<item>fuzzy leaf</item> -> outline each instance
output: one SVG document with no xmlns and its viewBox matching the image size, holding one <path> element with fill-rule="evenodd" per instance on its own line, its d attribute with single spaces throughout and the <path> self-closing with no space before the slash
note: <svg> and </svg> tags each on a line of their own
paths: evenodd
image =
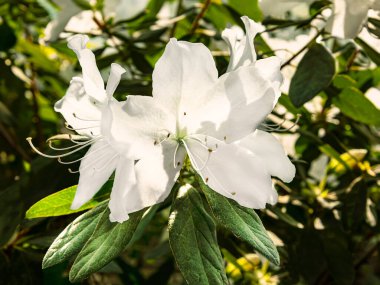
<svg viewBox="0 0 380 285">
<path fill-rule="evenodd" d="M 69 278 L 71 282 L 77 282 L 86 278 L 91 274 L 97 272 L 109 263 L 123 251 L 129 243 L 145 211 L 143 210 L 130 214 L 129 219 L 122 223 L 114 223 L 110 222 L 109 217 L 110 212 L 108 207 L 101 216 L 94 232 L 76 258 L 69 274 Z"/>
<path fill-rule="evenodd" d="M 280 261 L 278 252 L 274 244 L 268 235 L 258 215 L 251 209 L 241 206 L 236 202 L 221 195 L 211 189 L 203 183 L 202 179 L 197 179 L 200 185 L 212 210 L 212 212 L 218 221 L 220 225 L 235 235 L 235 236 L 249 244 L 274 264 L 279 265 Z"/>
<path fill-rule="evenodd" d="M 179 190 L 179 194 L 172 207 L 169 222 L 169 240 L 172 251 L 179 268 L 188 284 L 199 284 L 203 285 L 210 284 L 228 284 L 225 273 L 223 260 L 217 242 L 215 222 L 205 207 L 200 194 L 193 188 L 187 188 L 184 186 Z"/>
<path fill-rule="evenodd" d="M 45 268 L 55 265 L 64 261 L 68 259 L 79 252 L 91 236 L 95 229 L 100 217 L 107 207 L 107 203 L 103 203 L 95 208 L 83 214 L 76 219 L 63 230 L 55 240 L 50 247 L 47 252 L 43 260 L 42 267 Z"/>
</svg>

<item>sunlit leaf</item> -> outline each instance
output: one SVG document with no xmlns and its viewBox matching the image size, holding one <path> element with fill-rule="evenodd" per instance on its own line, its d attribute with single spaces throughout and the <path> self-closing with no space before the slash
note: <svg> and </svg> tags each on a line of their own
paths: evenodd
<svg viewBox="0 0 380 285">
<path fill-rule="evenodd" d="M 359 122 L 373 125 L 380 126 L 380 111 L 371 101 L 367 99 L 361 91 L 355 88 L 351 87 L 352 88 L 346 88 L 337 96 L 333 98 L 333 104 L 339 108 L 342 113 L 351 118 Z"/>
<path fill-rule="evenodd" d="M 88 202 L 78 209 L 74 210 L 70 208 L 76 192 L 77 186 L 74 186 L 64 189 L 44 198 L 32 206 L 26 213 L 26 218 L 29 219 L 36 218 L 57 216 L 66 215 L 74 213 L 83 211 L 95 207 L 102 201 L 109 197 L 109 191 L 112 185 L 112 182 L 108 181 L 102 188 L 94 198 Z"/>
<path fill-rule="evenodd" d="M 228 284 L 224 269 L 224 263 L 217 242 L 215 222 L 205 207 L 201 196 L 195 189 L 185 186 L 179 189 L 179 195 L 172 205 L 171 214 L 169 220 L 169 239 L 171 248 L 179 268 L 188 284 Z"/>
<path fill-rule="evenodd" d="M 205 185 L 201 179 L 197 179 L 205 195 L 214 215 L 221 226 L 231 232 L 240 239 L 245 241 L 251 245 L 256 250 L 267 258 L 273 263 L 277 265 L 280 263 L 279 256 L 276 247 L 268 235 L 259 217 L 254 210 L 241 206 L 236 202 L 221 195 L 212 190 L 206 185 Z"/>
</svg>

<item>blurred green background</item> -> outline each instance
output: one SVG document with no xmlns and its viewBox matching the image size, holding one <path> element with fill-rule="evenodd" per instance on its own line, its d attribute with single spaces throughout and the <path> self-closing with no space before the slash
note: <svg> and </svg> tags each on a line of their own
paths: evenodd
<svg viewBox="0 0 380 285">
<path fill-rule="evenodd" d="M 62 118 L 54 112 L 53 106 L 65 93 L 71 77 L 81 72 L 76 57 L 66 45 L 66 37 L 76 33 L 87 33 L 90 37 L 89 46 L 96 55 L 99 69 L 106 77 L 112 62 L 120 63 L 127 71 L 116 92 L 116 97 L 123 100 L 127 94 L 152 95 L 151 76 L 154 66 L 170 37 L 193 42 L 202 42 L 213 51 L 220 75 L 225 72 L 229 61 L 227 46 L 221 38 L 221 32 L 227 27 L 243 28 L 240 18 L 244 14 L 263 24 L 263 31 L 254 39 L 259 58 L 276 54 L 282 58 L 285 79 L 279 103 L 266 123 L 282 142 L 297 167 L 296 178 L 288 186 L 275 179 L 275 184 L 280 196 L 278 204 L 258 212 L 280 252 L 281 266 L 275 267 L 253 252 L 251 248 L 220 229 L 218 240 L 231 284 L 380 284 L 380 229 L 378 223 L 380 208 L 380 90 L 380 60 L 379 19 L 370 18 L 366 28 L 355 40 L 340 40 L 332 37 L 322 29 L 326 19 L 324 12 L 330 5 L 330 1 L 310 1 L 289 7 L 280 1 L 273 6 L 285 15 L 272 15 L 261 9 L 258 0 L 195 1 L 178 0 L 122 1 L 105 1 L 68 0 L 53 2 L 46 0 L 0 0 L 0 284 L 70 284 L 67 277 L 70 261 L 42 271 L 41 264 L 44 253 L 55 238 L 78 214 L 58 217 L 25 220 L 25 211 L 43 197 L 77 183 L 78 177 L 56 161 L 40 157 L 32 152 L 25 139 L 31 137 L 38 148 L 48 153 L 46 139 L 58 133 L 67 133 Z M 84 284 L 185 284 L 170 251 L 167 232 L 168 207 L 157 213 L 139 241 L 116 260 L 88 279 Z"/>
</svg>

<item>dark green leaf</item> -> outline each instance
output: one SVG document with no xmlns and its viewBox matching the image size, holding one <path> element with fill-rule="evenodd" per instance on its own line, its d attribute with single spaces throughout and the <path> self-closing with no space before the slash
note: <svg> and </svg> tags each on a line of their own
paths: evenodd
<svg viewBox="0 0 380 285">
<path fill-rule="evenodd" d="M 316 95 L 327 87 L 333 79 L 335 72 L 335 62 L 333 57 L 329 51 L 323 46 L 319 44 L 314 44 L 304 56 L 300 62 L 296 71 L 296 72 L 291 81 L 289 92 L 289 96 L 293 104 L 297 107 L 299 107 L 316 96 Z"/>
<path fill-rule="evenodd" d="M 69 274 L 70 281 L 75 282 L 80 281 L 86 278 L 91 274 L 97 272 L 109 263 L 123 251 L 129 243 L 139 223 L 144 212 L 144 210 L 130 214 L 129 219 L 122 223 L 112 223 L 109 219 L 109 209 L 107 208 L 102 214 L 94 232 L 79 254 L 76 258 Z"/>
<path fill-rule="evenodd" d="M 1 209 L 0 218 L 0 246 L 6 244 L 12 236 L 22 219 L 22 210 L 23 204 L 21 198 L 21 194 L 19 184 L 14 184 L 16 185 L 11 186 L 5 190 L 0 193 L 0 205 Z"/>
<path fill-rule="evenodd" d="M 228 284 L 224 269 L 223 259 L 220 252 L 217 242 L 216 231 L 216 226 L 212 218 L 205 207 L 200 194 L 193 188 L 181 187 L 177 198 L 173 203 L 169 220 L 169 239 L 171 248 L 179 268 L 188 284 L 197 284 L 201 285 L 212 284 Z"/>
<path fill-rule="evenodd" d="M 0 51 L 6 51 L 13 47 L 16 44 L 17 40 L 16 36 L 12 28 L 5 22 L 3 22 L 0 26 L 0 33 L 1 37 L 0 46 Z"/>
<path fill-rule="evenodd" d="M 338 228 L 330 228 L 321 232 L 320 234 L 324 249 L 324 253 L 326 257 L 328 268 L 328 270 L 335 281 L 335 284 L 344 285 L 352 285 L 354 281 L 355 277 L 355 273 L 352 256 L 345 236 L 343 232 Z"/>
<path fill-rule="evenodd" d="M 355 88 L 351 87 L 343 90 L 338 96 L 333 98 L 333 104 L 339 108 L 343 114 L 359 122 L 373 125 L 380 126 L 380 110 L 376 108 L 374 104 L 366 98 L 362 92 Z"/>
<path fill-rule="evenodd" d="M 42 267 L 46 268 L 62 262 L 68 259 L 80 251 L 91 236 L 94 231 L 97 224 L 102 214 L 105 210 L 107 206 L 107 203 L 103 203 L 97 207 L 83 214 L 76 219 L 63 230 L 55 240 L 50 247 L 47 252 L 43 260 Z"/>
<path fill-rule="evenodd" d="M 219 222 L 220 225 L 231 232 L 240 239 L 250 244 L 256 250 L 267 258 L 272 262 L 278 266 L 280 262 L 278 252 L 276 247 L 268 235 L 258 215 L 251 209 L 241 206 L 236 202 L 217 193 L 203 183 L 202 179 L 197 179 L 205 195 L 214 215 Z"/>
<path fill-rule="evenodd" d="M 372 61 L 378 65 L 380 65 L 380 54 L 364 41 L 358 37 L 355 40 L 363 49 L 368 56 Z"/>
</svg>

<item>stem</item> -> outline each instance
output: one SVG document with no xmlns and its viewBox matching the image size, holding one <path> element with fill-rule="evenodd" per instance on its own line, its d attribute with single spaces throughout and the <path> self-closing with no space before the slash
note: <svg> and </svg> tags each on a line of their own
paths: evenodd
<svg viewBox="0 0 380 285">
<path fill-rule="evenodd" d="M 182 9 L 183 0 L 179 0 L 178 3 L 178 5 L 176 13 L 176 17 L 178 17 Z M 170 32 L 170 38 L 171 38 L 175 35 L 175 31 L 177 26 L 178 21 L 175 21 Z"/>
<path fill-rule="evenodd" d="M 211 0 L 205 0 L 205 1 L 202 8 L 200 12 L 195 19 L 192 25 L 192 27 L 189 33 L 190 35 L 194 34 L 199 25 L 200 20 L 203 18 L 207 10 L 211 3 Z"/>
<path fill-rule="evenodd" d="M 31 63 L 31 70 L 32 74 L 31 79 L 31 83 L 30 90 L 32 94 L 33 110 L 34 115 L 33 116 L 33 122 L 36 126 L 36 130 L 38 145 L 42 145 L 43 141 L 43 134 L 40 116 L 39 115 L 39 109 L 38 98 L 39 92 L 36 81 L 36 77 L 37 77 L 35 69 L 33 63 Z"/>
<path fill-rule="evenodd" d="M 320 30 L 319 30 L 315 36 L 303 47 L 290 58 L 284 63 L 281 65 L 281 69 L 288 65 L 304 51 L 310 47 L 314 44 L 316 39 L 322 34 L 323 30 L 324 29 Z"/>
<path fill-rule="evenodd" d="M 16 139 L 10 131 L 0 122 L 0 133 L 5 139 L 12 148 L 26 161 L 31 161 L 30 157 L 28 155 L 20 146 Z"/>
</svg>

